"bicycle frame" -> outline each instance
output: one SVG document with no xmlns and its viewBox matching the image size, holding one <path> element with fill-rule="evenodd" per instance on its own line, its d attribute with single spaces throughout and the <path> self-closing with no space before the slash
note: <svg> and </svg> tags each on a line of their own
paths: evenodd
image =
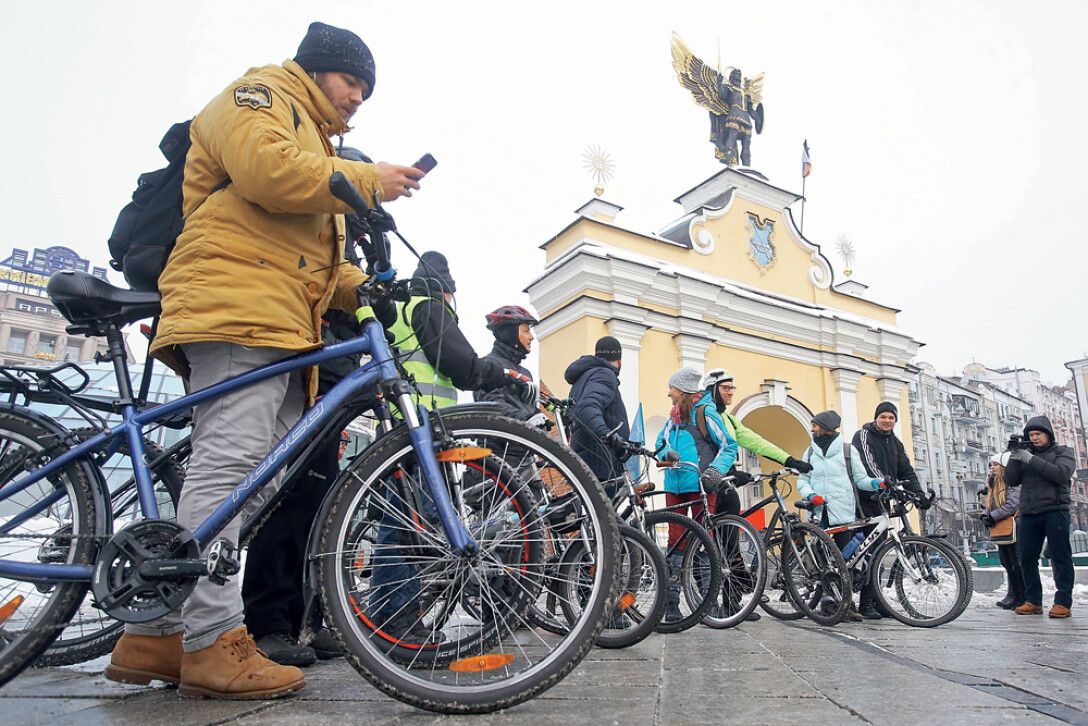
<svg viewBox="0 0 1088 726">
<path fill-rule="evenodd" d="M 854 530 L 875 525 L 873 531 L 866 536 L 847 561 L 847 569 L 852 570 L 858 568 L 868 552 L 879 546 L 885 534 L 894 542 L 897 549 L 897 556 L 911 578 L 920 579 L 920 574 L 916 571 L 909 559 L 903 556 L 902 542 L 898 532 L 892 524 L 892 516 L 888 511 L 887 507 L 882 503 L 883 514 L 868 519 L 831 527 L 824 531 L 832 535 L 840 532 Z"/>
<path fill-rule="evenodd" d="M 192 534 L 203 550 L 243 508 L 252 495 L 264 487 L 294 454 L 358 392 L 378 384 L 395 384 L 401 379 L 382 325 L 370 320 L 359 338 L 281 360 L 143 411 L 132 402 L 121 406 L 122 423 L 77 445 L 26 476 L 0 489 L 0 503 L 96 451 L 111 455 L 125 442 L 130 448 L 142 516 L 157 519 L 158 509 L 143 444 L 143 426 L 165 420 L 189 408 L 276 376 L 314 366 L 331 359 L 354 354 L 369 354 L 372 360 L 352 372 L 333 387 L 303 416 Z M 465 529 L 452 504 L 434 454 L 430 417 L 422 405 L 415 409 L 405 385 L 394 390 L 397 405 L 410 429 L 410 439 L 448 543 L 458 555 L 474 554 L 477 545 Z M 92 567 L 88 565 L 37 564 L 0 560 L 0 577 L 29 581 L 91 581 Z M 60 488 L 0 527 L 2 534 L 39 515 L 65 496 Z"/>
</svg>

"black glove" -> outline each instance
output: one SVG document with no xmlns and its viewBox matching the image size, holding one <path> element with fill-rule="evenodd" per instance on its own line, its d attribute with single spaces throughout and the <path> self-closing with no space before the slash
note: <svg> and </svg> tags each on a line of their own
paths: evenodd
<svg viewBox="0 0 1088 726">
<path fill-rule="evenodd" d="M 621 453 L 625 452 L 629 447 L 630 442 L 617 432 L 613 432 L 608 434 L 604 440 L 605 444 L 614 450 Z"/>
<path fill-rule="evenodd" d="M 504 374 L 508 377 L 510 381 L 509 385 L 513 388 L 519 400 L 529 406 L 537 407 L 539 404 L 539 392 L 535 383 L 528 377 L 512 369 L 503 369 Z"/>
<path fill-rule="evenodd" d="M 921 510 L 927 510 L 931 508 L 936 498 L 936 494 L 931 489 L 928 494 L 918 493 L 916 499 L 916 506 Z"/>
<path fill-rule="evenodd" d="M 790 456 L 784 461 L 784 466 L 795 470 L 801 473 L 808 473 L 813 470 L 813 466 L 808 463 Z"/>
<path fill-rule="evenodd" d="M 884 488 L 894 488 L 899 482 L 893 477 L 889 476 L 885 476 L 883 479 Z"/>
<path fill-rule="evenodd" d="M 734 488 L 750 484 L 755 480 L 753 476 L 747 472 L 742 470 L 735 470 L 732 472 Z"/>
<path fill-rule="evenodd" d="M 979 516 L 979 519 L 986 527 L 991 528 L 996 525 L 996 520 L 988 513 L 984 513 Z"/>
</svg>

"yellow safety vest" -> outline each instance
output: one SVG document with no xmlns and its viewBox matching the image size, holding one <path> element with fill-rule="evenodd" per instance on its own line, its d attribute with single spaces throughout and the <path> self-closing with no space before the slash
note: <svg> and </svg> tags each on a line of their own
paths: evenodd
<svg viewBox="0 0 1088 726">
<path fill-rule="evenodd" d="M 422 296 L 414 296 L 406 303 L 399 303 L 397 320 L 390 328 L 399 349 L 411 355 L 401 362 L 405 370 L 414 377 L 420 395 L 412 395 L 416 403 L 422 402 L 429 410 L 456 405 L 458 390 L 449 377 L 439 372 L 426 358 L 410 322 L 415 308 L 418 304 L 433 299 Z"/>
</svg>

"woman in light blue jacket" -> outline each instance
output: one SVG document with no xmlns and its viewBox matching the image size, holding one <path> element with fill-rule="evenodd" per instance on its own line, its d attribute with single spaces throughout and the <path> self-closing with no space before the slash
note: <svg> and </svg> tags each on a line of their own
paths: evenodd
<svg viewBox="0 0 1088 726">
<path fill-rule="evenodd" d="M 834 411 L 825 411 L 814 416 L 811 426 L 813 442 L 805 452 L 802 459 L 813 466 L 813 471 L 801 475 L 798 480 L 798 492 L 801 497 L 816 505 L 813 511 L 813 522 L 824 528 L 856 520 L 854 488 L 871 492 L 882 487 L 882 480 L 868 477 L 859 452 L 836 431 L 841 423 L 840 416 Z M 842 548 L 854 533 L 847 531 L 835 536 L 837 540 L 843 535 L 844 542 L 836 542 Z"/>
</svg>

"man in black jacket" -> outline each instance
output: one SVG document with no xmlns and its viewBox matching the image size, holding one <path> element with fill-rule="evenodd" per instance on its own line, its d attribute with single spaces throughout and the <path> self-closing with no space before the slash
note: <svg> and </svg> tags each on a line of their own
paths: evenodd
<svg viewBox="0 0 1088 726">
<path fill-rule="evenodd" d="M 1072 590 L 1075 575 L 1070 542 L 1070 522 L 1071 480 L 1076 464 L 1073 449 L 1056 443 L 1051 422 L 1045 415 L 1028 419 L 1023 435 L 1029 439 L 1030 445 L 1025 447 L 1010 439 L 1010 459 L 1005 474 L 1006 486 L 1021 488 L 1020 509 L 1017 537 L 1025 590 L 1025 602 L 1015 609 L 1016 614 L 1042 614 L 1042 590 L 1038 565 L 1044 539 L 1048 542 L 1056 589 L 1053 606 L 1048 613 L 1051 618 L 1069 618 L 1072 601 Z"/>
<path fill-rule="evenodd" d="M 615 449 L 628 440 L 630 431 L 626 409 L 619 390 L 619 370 L 621 366 L 622 349 L 617 339 L 606 335 L 596 342 L 594 355 L 584 355 L 569 365 L 564 374 L 565 379 L 571 386 L 573 428 L 570 446 L 586 463 L 601 482 L 623 475 L 623 466 Z"/>
<path fill-rule="evenodd" d="M 486 315 L 487 327 L 493 333 L 495 340 L 492 350 L 484 359 L 496 363 L 506 370 L 514 371 L 527 380 L 533 380 L 532 374 L 521 364 L 528 355 L 534 338 L 531 327 L 539 322 L 530 312 L 521 306 L 504 305 Z M 499 412 L 512 418 L 525 421 L 544 417 L 536 402 L 528 403 L 507 385 L 490 391 L 479 389 L 474 391 L 474 400 L 497 403 Z"/>
<path fill-rule="evenodd" d="M 903 444 L 893 432 L 898 415 L 897 406 L 885 400 L 877 406 L 873 421 L 866 424 L 853 435 L 852 444 L 861 454 L 864 467 L 868 476 L 883 479 L 886 486 L 892 486 L 903 480 L 907 489 L 919 495 L 923 494 L 918 478 Z M 880 619 L 875 592 L 870 581 L 863 587 L 860 598 L 859 609 L 862 616 L 867 619 Z M 857 491 L 858 498 L 862 513 L 865 517 L 878 516 L 881 512 L 877 493 Z M 925 496 L 919 496 L 918 505 L 921 509 L 929 509 L 929 501 Z M 865 528 L 866 535 L 873 528 Z"/>
</svg>

